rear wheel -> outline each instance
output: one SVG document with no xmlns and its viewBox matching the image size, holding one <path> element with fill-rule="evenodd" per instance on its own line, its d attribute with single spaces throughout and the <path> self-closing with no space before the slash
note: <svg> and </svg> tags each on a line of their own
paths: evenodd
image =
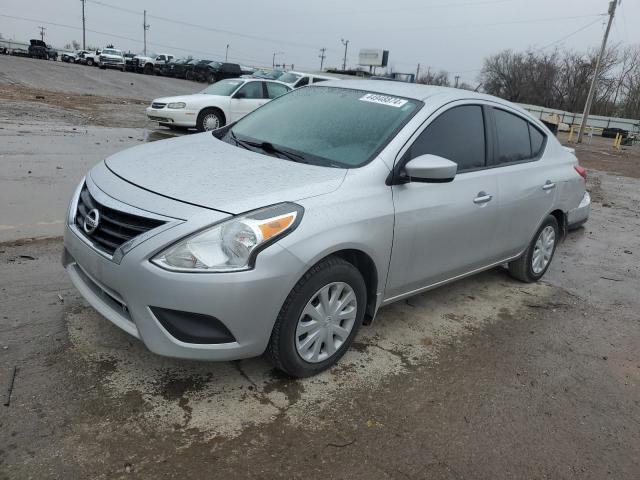
<svg viewBox="0 0 640 480">
<path fill-rule="evenodd" d="M 215 130 L 224 126 L 225 122 L 224 118 L 221 112 L 217 110 L 213 109 L 204 109 L 199 113 L 196 124 L 196 128 L 201 132 Z"/>
<path fill-rule="evenodd" d="M 279 369 L 292 377 L 307 377 L 327 369 L 337 362 L 349 348 L 363 320 L 366 302 L 366 286 L 361 274 L 352 264 L 338 257 L 330 257 L 313 266 L 296 285 L 286 299 L 275 323 L 266 353 L 268 359 Z"/>
<path fill-rule="evenodd" d="M 94 64 L 94 63 L 93 59 L 89 58 L 86 63 L 89 66 L 93 66 Z"/>
<path fill-rule="evenodd" d="M 149 63 L 144 66 L 144 74 L 151 75 L 154 73 L 154 66 L 150 63 Z"/>
<path fill-rule="evenodd" d="M 521 257 L 508 265 L 510 275 L 521 281 L 529 283 L 538 281 L 544 275 L 548 268 L 554 255 L 558 240 L 560 239 L 560 231 L 557 219 L 553 215 L 548 215 L 540 226 L 531 242 Z"/>
</svg>

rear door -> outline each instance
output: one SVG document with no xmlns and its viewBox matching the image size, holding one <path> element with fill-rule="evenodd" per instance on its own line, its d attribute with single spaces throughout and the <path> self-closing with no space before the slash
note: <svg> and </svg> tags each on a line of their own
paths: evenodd
<svg viewBox="0 0 640 480">
<path fill-rule="evenodd" d="M 231 122 L 233 122 L 238 120 L 254 110 L 268 101 L 266 93 L 266 88 L 263 81 L 249 81 L 244 84 L 233 96 L 230 101 Z"/>
<path fill-rule="evenodd" d="M 456 103 L 446 107 L 432 116 L 433 120 L 415 134 L 399 161 L 404 162 L 423 154 L 435 154 L 458 163 L 458 171 L 453 181 L 446 183 L 423 183 L 413 182 L 392 186 L 395 211 L 394 240 L 386 292 L 386 300 L 426 287 L 497 261 L 501 253 L 495 244 L 498 221 L 498 190 L 496 178 L 491 169 L 487 167 L 487 159 L 492 155 L 492 145 L 485 127 L 487 123 L 487 108 L 481 105 Z"/>
<path fill-rule="evenodd" d="M 495 154 L 492 162 L 498 183 L 498 189 L 501 200 L 498 231 L 500 243 L 510 257 L 521 253 L 528 244 L 545 216 L 551 211 L 554 204 L 560 178 L 556 178 L 559 172 L 552 159 L 545 158 L 546 134 L 518 112 L 495 106 L 491 111 L 492 122 L 495 138 Z"/>
</svg>

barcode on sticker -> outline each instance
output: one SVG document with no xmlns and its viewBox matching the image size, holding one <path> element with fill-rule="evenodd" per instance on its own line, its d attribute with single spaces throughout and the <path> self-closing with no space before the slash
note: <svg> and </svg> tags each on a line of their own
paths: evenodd
<svg viewBox="0 0 640 480">
<path fill-rule="evenodd" d="M 406 99 L 399 98 L 385 95 L 368 93 L 358 100 L 362 101 L 381 104 L 390 106 L 395 107 L 401 107 L 408 102 Z"/>
</svg>

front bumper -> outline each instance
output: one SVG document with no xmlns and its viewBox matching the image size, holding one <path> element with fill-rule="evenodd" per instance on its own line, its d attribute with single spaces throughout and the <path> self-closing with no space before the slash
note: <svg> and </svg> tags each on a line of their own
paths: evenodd
<svg viewBox="0 0 640 480">
<path fill-rule="evenodd" d="M 567 224 L 570 229 L 576 228 L 580 226 L 585 223 L 588 219 L 590 211 L 591 198 L 589 193 L 585 191 L 583 198 L 580 203 L 579 206 L 574 209 L 569 211 L 567 215 Z"/>
<path fill-rule="evenodd" d="M 169 109 L 165 107 L 160 109 L 155 109 L 151 107 L 147 107 L 146 112 L 147 117 L 151 120 L 162 124 L 179 126 L 184 127 L 190 127 L 194 128 L 196 126 L 197 112 L 185 109 Z"/>
<path fill-rule="evenodd" d="M 62 263 L 79 292 L 100 314 L 125 331 L 143 342 L 149 350 L 160 355 L 199 360 L 233 360 L 257 356 L 263 353 L 268 343 L 275 320 L 287 296 L 306 268 L 303 263 L 276 243 L 261 252 L 253 270 L 230 273 L 178 273 L 165 270 L 151 263 L 149 259 L 159 251 L 183 236 L 202 227 L 202 215 L 196 222 L 176 222 L 169 228 L 159 228 L 159 233 L 152 235 L 128 251 L 116 261 L 97 251 L 85 241 L 77 228 L 68 222 L 65 229 L 63 258 Z M 174 337 L 154 315 L 151 308 L 175 310 L 216 317 L 228 330 L 236 341 L 216 344 L 182 342 Z"/>
</svg>

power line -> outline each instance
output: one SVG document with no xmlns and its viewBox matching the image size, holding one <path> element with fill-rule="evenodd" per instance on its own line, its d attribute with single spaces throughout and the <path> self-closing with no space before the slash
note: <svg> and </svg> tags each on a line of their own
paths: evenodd
<svg viewBox="0 0 640 480">
<path fill-rule="evenodd" d="M 422 5 L 413 7 L 404 7 L 377 9 L 344 10 L 340 11 L 330 10 L 332 11 L 318 12 L 286 12 L 290 15 L 295 16 L 330 16 L 356 14 L 360 16 L 364 14 L 387 13 L 392 13 L 404 11 L 416 11 L 441 8 L 468 7 L 506 3 L 510 3 L 522 0 L 484 0 L 486 1 L 472 2 L 460 2 Z"/>
<path fill-rule="evenodd" d="M 423 31 L 442 30 L 474 28 L 482 28 L 507 25 L 551 22 L 575 19 L 586 18 L 601 17 L 603 14 L 591 14 L 587 15 L 583 15 L 560 17 L 553 17 L 533 19 L 518 20 L 514 20 L 491 23 L 471 24 L 464 24 L 427 26 L 425 25 L 417 27 L 403 27 L 396 29 L 403 31 L 414 31 L 418 30 Z M 355 32 L 362 32 L 379 31 L 379 29 L 368 29 L 364 30 L 355 30 Z M 388 32 L 391 29 L 387 29 Z"/>
<path fill-rule="evenodd" d="M 600 22 L 601 18 L 597 18 L 597 19 L 591 22 L 577 30 L 572 32 L 569 34 L 565 36 L 538 49 L 537 50 L 541 51 L 546 49 L 552 46 L 562 42 L 567 39 L 583 31 L 593 25 Z"/>
<path fill-rule="evenodd" d="M 223 29 L 214 28 L 209 26 L 161 16 L 157 15 L 148 14 L 147 17 L 169 23 L 196 28 L 214 33 L 229 35 L 260 41 L 312 49 L 316 51 L 319 47 L 314 45 L 265 37 Z M 116 6 L 97 0 L 86 0 L 92 3 L 105 7 L 110 8 L 124 12 L 139 15 L 140 12 L 126 8 Z"/>
</svg>

